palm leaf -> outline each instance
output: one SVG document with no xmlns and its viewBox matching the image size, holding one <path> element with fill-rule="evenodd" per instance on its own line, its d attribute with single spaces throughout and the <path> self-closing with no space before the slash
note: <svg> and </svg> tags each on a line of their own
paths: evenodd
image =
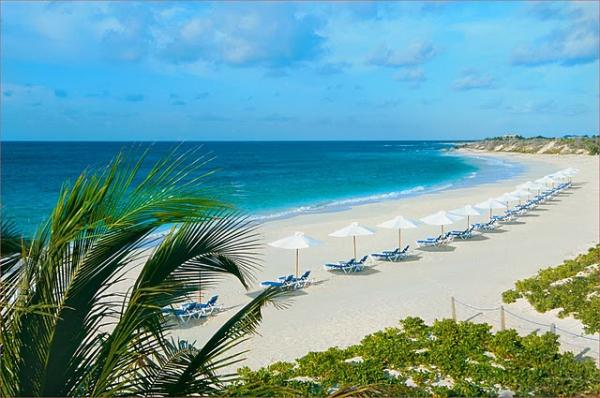
<svg viewBox="0 0 600 398">
<path fill-rule="evenodd" d="M 192 352 L 179 362 L 172 361 L 166 366 L 162 367 L 161 372 L 157 373 L 150 389 L 153 395 L 183 396 L 191 394 L 202 394 L 214 392 L 226 381 L 233 381 L 233 375 L 216 375 L 217 371 L 226 366 L 230 366 L 240 361 L 243 352 L 227 355 L 228 351 L 245 341 L 249 335 L 255 333 L 262 318 L 262 309 L 265 305 L 270 303 L 280 307 L 286 306 L 281 300 L 288 292 L 278 288 L 270 288 L 265 290 L 230 318 L 212 337 L 203 347 L 196 352 Z"/>
<path fill-rule="evenodd" d="M 146 345 L 147 355 L 154 355 L 158 342 L 162 342 L 165 326 L 161 311 L 163 306 L 179 302 L 198 290 L 200 285 L 209 286 L 221 279 L 221 275 L 234 275 L 245 286 L 252 270 L 257 266 L 254 259 L 258 245 L 254 227 L 247 219 L 228 212 L 218 211 L 208 221 L 186 224 L 168 234 L 145 263 L 134 285 L 128 304 L 98 361 L 103 362 L 102 369 L 98 371 L 97 382 L 92 395 L 98 395 L 106 391 L 114 380 L 128 379 L 134 384 L 136 370 L 123 366 L 123 361 L 129 361 L 127 357 L 132 339 L 140 330 L 148 331 L 147 340 L 155 340 Z"/>
</svg>

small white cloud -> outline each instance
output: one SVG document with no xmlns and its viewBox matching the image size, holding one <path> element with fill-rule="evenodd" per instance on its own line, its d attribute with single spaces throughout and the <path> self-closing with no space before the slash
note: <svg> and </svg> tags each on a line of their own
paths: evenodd
<svg viewBox="0 0 600 398">
<path fill-rule="evenodd" d="M 372 53 L 369 57 L 368 62 L 374 65 L 390 67 L 413 66 L 422 64 L 432 59 L 437 54 L 437 50 L 430 42 L 414 42 L 407 47 L 407 48 L 399 50 L 394 50 L 384 45 L 381 46 Z"/>
<path fill-rule="evenodd" d="M 474 70 L 468 70 L 464 72 L 462 76 L 454 80 L 452 87 L 456 90 L 462 90 L 485 89 L 492 89 L 496 87 L 496 82 L 494 78 L 488 74 L 479 72 Z"/>
<path fill-rule="evenodd" d="M 423 69 L 419 67 L 415 67 L 411 68 L 405 68 L 401 70 L 394 75 L 394 79 L 399 81 L 415 83 L 420 83 L 426 80 L 425 73 Z"/>
</svg>

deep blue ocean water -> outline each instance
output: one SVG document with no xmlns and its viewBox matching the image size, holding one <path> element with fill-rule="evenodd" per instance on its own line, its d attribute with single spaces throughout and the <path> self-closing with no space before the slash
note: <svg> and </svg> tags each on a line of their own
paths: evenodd
<svg viewBox="0 0 600 398">
<path fill-rule="evenodd" d="M 216 157 L 206 168 L 218 170 L 209 179 L 225 199 L 252 214 L 259 220 L 290 216 L 300 213 L 331 210 L 363 203 L 404 197 L 434 191 L 506 178 L 521 172 L 520 165 L 496 160 L 459 155 L 445 150 L 451 147 L 451 143 L 426 141 L 351 141 L 345 142 L 229 142 L 183 143 L 182 150 L 202 145 L 201 153 L 210 153 Z M 47 216 L 54 205 L 61 186 L 66 180 L 73 181 L 83 169 L 103 166 L 121 149 L 131 148 L 132 143 L 114 142 L 3 142 L 1 149 L 1 196 L 3 217 L 10 216 L 29 234 Z M 175 143 L 154 143 L 146 162 L 148 166 L 172 150 Z M 151 144 L 135 144 L 145 147 Z"/>
</svg>

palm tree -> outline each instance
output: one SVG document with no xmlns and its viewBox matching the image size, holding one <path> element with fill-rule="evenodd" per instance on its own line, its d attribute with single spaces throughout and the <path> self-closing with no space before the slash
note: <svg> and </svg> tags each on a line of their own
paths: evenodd
<svg viewBox="0 0 600 398">
<path fill-rule="evenodd" d="M 209 173 L 203 172 L 208 159 L 198 155 L 197 150 L 183 152 L 176 148 L 142 176 L 140 170 L 147 152 L 135 161 L 121 153 L 105 168 L 95 172 L 84 172 L 71 184 L 65 184 L 49 217 L 29 240 L 22 238 L 14 224 L 2 219 L 0 249 L 1 280 L 0 389 L 2 396 L 104 396 L 125 395 L 158 396 L 209 395 L 218 393 L 234 374 L 222 374 L 223 368 L 239 362 L 241 353 L 230 351 L 254 332 L 261 319 L 261 308 L 267 303 L 277 304 L 282 292 L 274 289 L 265 290 L 230 318 L 201 348 L 169 338 L 170 324 L 160 310 L 165 306 L 180 303 L 198 292 L 200 284 L 205 288 L 231 275 L 247 288 L 257 264 L 258 236 L 252 223 L 225 204 L 213 199 L 204 178 Z M 129 290 L 120 292 L 118 284 L 127 275 L 135 275 L 135 281 Z M 154 245 L 150 244 L 159 228 L 170 227 L 169 232 Z"/>
</svg>

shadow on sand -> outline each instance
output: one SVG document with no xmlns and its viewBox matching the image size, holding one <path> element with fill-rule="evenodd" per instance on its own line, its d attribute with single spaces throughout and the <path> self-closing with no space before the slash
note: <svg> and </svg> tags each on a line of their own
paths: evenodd
<svg viewBox="0 0 600 398">
<path fill-rule="evenodd" d="M 398 264 L 412 262 L 417 261 L 421 259 L 421 256 L 418 254 L 410 254 L 396 261 L 383 261 L 383 260 L 378 262 L 378 265 L 382 265 L 384 266 L 388 264 Z"/>
<path fill-rule="evenodd" d="M 487 237 L 483 234 L 474 234 L 470 239 L 460 240 L 455 241 L 458 242 L 462 242 L 477 241 L 482 241 L 491 239 Z"/>
<path fill-rule="evenodd" d="M 507 230 L 499 228 L 492 230 L 488 230 L 483 233 L 487 234 L 497 234 L 509 232 Z"/>
<path fill-rule="evenodd" d="M 525 224 L 525 222 L 519 221 L 510 221 L 508 222 L 503 223 L 506 225 L 521 225 Z"/>
<path fill-rule="evenodd" d="M 416 249 L 421 251 L 428 252 L 451 252 L 456 250 L 456 247 L 448 245 L 443 245 L 445 246 L 424 247 L 423 247 Z"/>
</svg>

